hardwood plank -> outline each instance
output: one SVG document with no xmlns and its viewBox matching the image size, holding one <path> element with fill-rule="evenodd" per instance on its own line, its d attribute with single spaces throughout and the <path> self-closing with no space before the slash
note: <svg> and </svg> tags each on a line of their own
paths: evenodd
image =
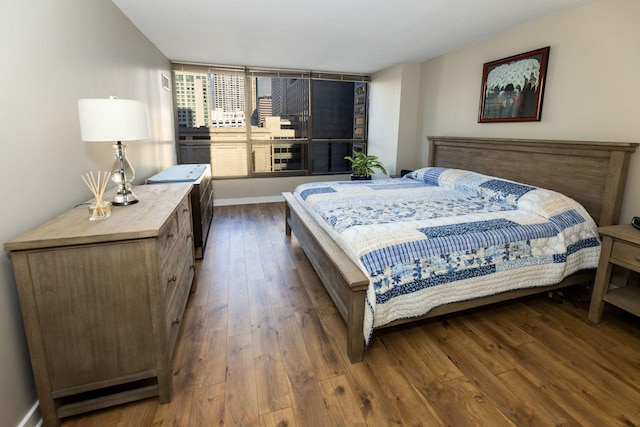
<svg viewBox="0 0 640 427">
<path fill-rule="evenodd" d="M 151 425 L 159 405 L 159 402 L 155 399 L 148 399 L 138 402 L 133 402 L 122 409 L 121 418 L 116 427 L 128 427 L 134 425 L 142 426 Z"/>
<path fill-rule="evenodd" d="M 89 425 L 99 427 L 109 427 L 121 424 L 127 420 L 134 417 L 130 410 L 125 411 L 119 407 L 114 407 L 71 417 L 64 419 L 62 425 L 65 427 L 83 427 Z M 150 416 L 155 417 L 155 408 Z M 128 405 L 121 405 L 128 408 Z M 139 402 L 135 402 L 137 405 Z"/>
<path fill-rule="evenodd" d="M 327 408 L 333 419 L 333 425 L 360 426 L 365 426 L 366 424 L 359 407 L 359 402 L 347 379 L 343 374 L 339 376 L 332 377 L 322 381 L 319 384 Z"/>
<path fill-rule="evenodd" d="M 394 402 L 390 402 L 383 388 L 383 384 L 374 376 L 370 366 L 366 362 L 351 365 L 349 370 L 345 374 L 353 390 L 357 395 L 360 402 L 360 410 L 367 426 L 379 426 L 402 425 L 401 417 L 397 414 L 392 406 Z"/>
<path fill-rule="evenodd" d="M 404 332 L 404 338 L 416 354 L 424 363 L 436 376 L 442 383 L 453 379 L 462 377 L 463 373 L 460 370 L 447 354 L 440 347 L 437 342 L 429 331 L 429 326 L 412 328 Z"/>
<path fill-rule="evenodd" d="M 278 411 L 261 415 L 260 418 L 260 427 L 296 427 L 295 418 L 291 407 L 289 407 Z"/>
<path fill-rule="evenodd" d="M 304 283 L 301 277 L 298 269 L 290 271 L 286 276 L 285 283 L 287 290 L 288 299 L 290 300 L 292 307 L 300 309 L 310 309 L 312 305 L 309 295 L 305 289 Z"/>
<path fill-rule="evenodd" d="M 287 283 L 290 283 L 289 274 L 287 271 L 286 273 L 265 278 L 265 284 L 267 296 L 267 301 L 272 309 L 291 307 L 293 307 L 287 288 Z M 296 270 L 290 270 L 294 272 Z"/>
<path fill-rule="evenodd" d="M 493 397 L 497 391 L 501 389 L 501 384 L 493 371 L 505 372 L 504 365 L 498 365 L 487 362 L 493 357 L 502 358 L 496 351 L 487 352 L 485 348 L 468 337 L 469 331 L 460 320 L 454 319 L 440 322 L 433 325 L 431 332 L 438 337 L 440 346 L 444 349 L 464 375 L 431 387 L 420 387 L 428 401 L 437 401 L 433 405 L 446 423 L 452 425 L 485 425 L 491 421 L 499 425 L 519 425 L 507 417 L 515 403 L 510 396 L 501 396 L 500 400 L 494 402 Z M 455 393 L 456 398 L 466 406 L 464 414 L 456 415 L 457 419 L 451 419 L 453 410 L 447 400 L 441 396 Z"/>
<path fill-rule="evenodd" d="M 199 360 L 198 366 L 196 371 L 194 383 L 195 387 L 204 387 L 217 384 L 224 383 L 226 379 L 227 345 L 227 331 L 218 331 L 214 329 L 207 329 L 206 337 L 203 344 L 202 360 Z"/>
<path fill-rule="evenodd" d="M 367 426 L 386 426 L 400 423 L 400 418 L 394 412 L 385 392 L 381 387 L 382 383 L 373 375 L 371 368 L 367 363 L 351 364 L 343 348 L 346 341 L 346 329 L 342 318 L 335 307 L 331 306 L 317 311 L 318 315 L 329 340 L 333 343 L 334 348 L 339 349 L 338 356 L 342 356 L 342 362 L 346 367 L 344 375 L 348 377 L 353 390 L 357 395 L 360 402 L 360 410 Z"/>
<path fill-rule="evenodd" d="M 265 317 L 254 325 L 252 331 L 255 373 L 255 380 L 260 414 L 272 413 L 291 406 L 287 377 L 282 360 L 277 334 L 271 317 Z"/>
<path fill-rule="evenodd" d="M 210 264 L 211 266 L 208 272 L 216 272 L 229 271 L 230 261 L 230 246 L 232 241 L 230 226 L 229 210 L 225 209 L 216 208 L 214 210 L 214 215 L 212 221 L 210 233 L 202 262 L 205 268 Z"/>
<path fill-rule="evenodd" d="M 638 371 L 640 359 L 640 350 L 635 346 L 631 346 L 623 343 L 604 351 L 601 356 L 603 356 L 609 361 L 614 368 L 609 371 L 613 376 L 626 383 L 637 390 L 640 390 L 640 375 L 638 375 Z"/>
<path fill-rule="evenodd" d="M 498 374 L 512 369 L 517 365 L 517 361 L 510 357 L 508 353 L 503 351 L 506 343 L 498 339 L 490 333 L 476 320 L 472 319 L 471 315 L 460 315 L 452 318 L 445 323 L 448 325 L 454 325 L 456 331 L 461 332 L 450 338 L 448 342 L 454 342 L 464 347 L 467 351 L 472 352 L 473 358 L 481 363 L 485 367 L 491 371 L 494 376 Z"/>
<path fill-rule="evenodd" d="M 189 426 L 205 426 L 224 425 L 225 421 L 225 383 L 220 383 L 212 385 L 198 388 L 193 391 L 193 399 L 189 421 Z"/>
<path fill-rule="evenodd" d="M 490 340 L 514 347 L 525 344 L 532 341 L 533 337 L 520 328 L 506 317 L 504 315 L 501 310 L 485 310 L 480 314 L 470 313 L 470 323 L 477 323 L 482 326 L 485 334 L 491 337 Z"/>
<path fill-rule="evenodd" d="M 233 287 L 233 292 L 229 293 L 227 328 L 229 336 L 249 334 L 251 330 L 251 314 L 249 309 L 248 311 L 249 303 L 248 284 L 246 279 L 240 275 L 237 276 L 233 275 L 228 286 Z"/>
<path fill-rule="evenodd" d="M 210 289 L 209 294 L 209 302 L 205 309 L 206 315 L 205 314 L 206 328 L 226 332 L 228 328 L 228 314 L 229 310 L 228 301 L 228 290 L 230 286 L 228 278 L 228 272 L 221 272 L 215 276 L 215 279 L 211 280 L 208 285 Z"/>
<path fill-rule="evenodd" d="M 506 415 L 519 426 L 568 425 L 579 425 L 579 422 L 568 414 L 559 404 L 542 389 L 538 387 L 527 379 L 517 368 L 500 374 L 497 377 L 504 388 L 504 391 L 508 392 L 512 395 L 511 404 L 507 409 Z"/>
<path fill-rule="evenodd" d="M 203 307 L 190 307 L 185 310 L 184 321 L 180 332 L 180 336 L 174 353 L 173 362 L 173 379 L 174 391 L 182 389 L 194 388 L 194 383 L 197 378 L 197 374 L 199 369 L 199 365 L 204 358 L 206 330 L 204 328 L 205 323 L 204 320 Z"/>
<path fill-rule="evenodd" d="M 252 340 L 251 333 L 247 334 L 228 336 L 227 361 L 227 373 L 225 381 L 225 403 L 225 425 L 257 425 L 259 421 L 259 413 L 255 379 L 255 371 L 253 359 Z"/>
<path fill-rule="evenodd" d="M 178 394 L 174 394 L 171 402 L 165 403 L 158 406 L 152 425 L 157 426 L 173 426 L 178 427 L 189 423 L 190 418 L 193 392 L 193 389 L 184 389 Z"/>
<path fill-rule="evenodd" d="M 535 341 L 524 345 L 520 350 L 521 366 L 517 369 L 530 381 L 539 386 L 544 393 L 548 395 L 566 411 L 570 416 L 578 421 L 578 425 L 615 425 L 627 417 L 618 418 L 610 406 L 613 402 L 599 389 L 591 384 L 582 374 L 577 373 L 561 358 L 567 354 L 556 356 L 556 352 L 545 346 Z"/>
<path fill-rule="evenodd" d="M 290 394 L 297 424 L 302 426 L 313 425 L 331 425 L 331 418 L 322 399 L 318 382 L 314 376 L 315 355 L 307 353 L 305 342 L 308 338 L 304 336 L 298 326 L 295 310 L 287 309 L 280 309 L 274 312 L 275 324 L 278 331 L 278 340 L 290 389 Z"/>
<path fill-rule="evenodd" d="M 248 294 L 248 306 L 250 314 L 250 322 L 251 326 L 259 324 L 264 320 L 271 317 L 271 309 L 268 300 L 267 287 L 264 279 L 257 280 L 251 280 L 248 284 L 247 288 Z"/>
<path fill-rule="evenodd" d="M 206 306 L 208 302 L 209 296 L 209 289 L 206 287 L 201 288 L 196 286 L 195 292 L 192 291 L 189 296 L 188 306 L 191 307 L 202 306 Z M 202 266 L 202 261 L 198 260 L 196 262 L 196 276 L 194 280 L 196 284 L 200 283 L 199 277 L 203 275 Z M 213 273 L 207 272 L 205 277 L 211 277 Z"/>
<path fill-rule="evenodd" d="M 342 374 L 345 370 L 345 366 L 344 359 L 339 356 L 337 351 L 332 344 L 315 311 L 309 310 L 296 310 L 296 317 L 298 324 L 298 328 L 303 336 L 314 336 L 312 340 L 306 339 L 305 344 L 306 350 L 308 354 L 313 355 L 313 367 L 316 380 L 321 381 L 327 378 Z"/>
<path fill-rule="evenodd" d="M 412 364 L 405 365 L 403 359 L 399 353 L 394 353 L 395 347 L 387 347 L 383 338 L 376 338 L 376 343 L 368 350 L 375 355 L 365 361 L 372 374 L 381 385 L 384 396 L 389 406 L 389 410 L 399 425 L 441 425 L 442 421 L 432 414 L 433 406 L 426 404 L 421 393 L 414 387 L 413 376 L 421 372 Z M 425 380 L 424 387 L 428 387 Z"/>
<path fill-rule="evenodd" d="M 601 404 L 602 400 L 595 398 L 595 395 L 607 397 L 609 413 L 618 413 L 621 419 L 627 418 L 640 425 L 640 415 L 636 412 L 638 408 L 638 402 L 632 394 L 639 390 L 628 387 L 629 385 L 607 374 L 614 368 L 610 362 L 603 358 L 595 356 L 595 353 L 588 342 L 576 338 L 566 339 L 562 330 L 552 326 L 548 318 L 543 318 L 538 319 L 540 329 L 544 329 L 548 352 L 555 354 L 569 355 L 567 359 L 557 362 L 566 366 L 568 371 L 562 374 L 575 384 L 581 384 L 585 391 L 582 395 L 593 401 L 593 405 Z M 578 357 L 571 357 L 571 355 L 581 355 Z"/>
</svg>

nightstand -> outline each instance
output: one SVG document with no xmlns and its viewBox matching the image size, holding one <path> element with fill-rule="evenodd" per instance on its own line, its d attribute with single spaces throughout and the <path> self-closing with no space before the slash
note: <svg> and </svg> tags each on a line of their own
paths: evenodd
<svg viewBox="0 0 640 427">
<path fill-rule="evenodd" d="M 640 317 L 640 288 L 632 286 L 610 287 L 611 274 L 614 264 L 631 271 L 640 272 L 640 231 L 629 225 L 614 225 L 597 228 L 602 237 L 602 247 L 589 310 L 588 319 L 595 323 L 599 323 L 602 319 L 603 310 L 605 301 Z"/>
</svg>

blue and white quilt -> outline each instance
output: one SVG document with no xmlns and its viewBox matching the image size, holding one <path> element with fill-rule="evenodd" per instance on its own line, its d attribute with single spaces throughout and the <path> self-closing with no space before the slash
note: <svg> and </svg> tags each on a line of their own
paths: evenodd
<svg viewBox="0 0 640 427">
<path fill-rule="evenodd" d="M 294 194 L 370 279 L 363 334 L 368 345 L 373 329 L 396 320 L 418 316 L 444 304 L 486 296 L 509 290 L 554 284 L 578 270 L 597 268 L 600 243 L 595 223 L 582 206 L 572 199 L 552 191 L 467 171 L 442 168 L 425 168 L 413 172 L 400 179 L 311 183 L 298 186 Z"/>
</svg>

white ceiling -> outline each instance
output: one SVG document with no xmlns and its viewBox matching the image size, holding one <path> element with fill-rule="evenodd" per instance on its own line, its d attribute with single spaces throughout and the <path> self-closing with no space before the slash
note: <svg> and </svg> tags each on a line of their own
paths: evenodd
<svg viewBox="0 0 640 427">
<path fill-rule="evenodd" d="M 592 0 L 112 0 L 122 11 L 170 60 L 211 64 L 359 73 L 372 73 L 402 62 L 421 62 L 501 33 L 530 21 L 587 3 Z"/>
</svg>

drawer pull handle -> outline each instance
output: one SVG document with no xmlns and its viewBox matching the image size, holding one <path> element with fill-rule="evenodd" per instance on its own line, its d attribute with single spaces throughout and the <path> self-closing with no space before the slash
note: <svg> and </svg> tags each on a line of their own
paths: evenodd
<svg viewBox="0 0 640 427">
<path fill-rule="evenodd" d="M 175 282 L 177 281 L 177 277 L 174 273 L 174 275 L 170 276 L 168 280 L 168 283 Z"/>
<path fill-rule="evenodd" d="M 181 317 L 179 316 L 172 319 L 172 324 L 180 324 L 181 322 Z"/>
<path fill-rule="evenodd" d="M 191 270 L 195 270 L 195 265 L 193 264 L 191 264 L 190 267 Z"/>
<path fill-rule="evenodd" d="M 188 233 L 186 236 L 187 240 L 188 239 L 193 237 L 193 234 L 192 233 Z"/>
<path fill-rule="evenodd" d="M 172 238 L 176 235 L 172 232 L 169 232 L 168 234 L 168 238 Z"/>
<path fill-rule="evenodd" d="M 188 208 L 184 208 L 183 211 L 184 212 L 186 213 L 190 210 Z"/>
</svg>

